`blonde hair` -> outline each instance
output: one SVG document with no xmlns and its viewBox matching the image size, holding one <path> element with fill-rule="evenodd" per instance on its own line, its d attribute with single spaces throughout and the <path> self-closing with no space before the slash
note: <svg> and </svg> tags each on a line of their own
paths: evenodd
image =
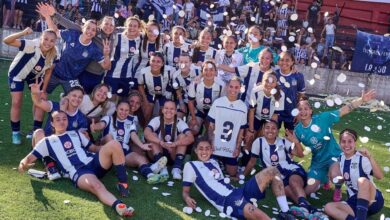
<svg viewBox="0 0 390 220">
<path fill-rule="evenodd" d="M 57 56 L 57 49 L 55 45 L 54 47 L 47 51 L 45 58 L 45 66 L 51 66 L 56 58 Z M 54 35 L 55 37 L 55 39 L 57 39 L 57 35 L 55 31 L 51 29 L 48 29 L 42 32 L 41 38 L 42 38 L 44 34 L 49 33 Z"/>
<path fill-rule="evenodd" d="M 124 25 L 125 27 L 129 26 L 127 25 L 132 21 L 136 21 L 138 23 L 140 32 L 140 34 L 142 29 L 143 31 L 144 27 L 144 22 L 139 19 L 138 16 L 130 16 L 132 17 L 128 17 L 125 22 Z M 125 34 L 127 34 L 127 29 L 126 27 L 123 32 L 123 34 L 127 35 Z"/>
</svg>

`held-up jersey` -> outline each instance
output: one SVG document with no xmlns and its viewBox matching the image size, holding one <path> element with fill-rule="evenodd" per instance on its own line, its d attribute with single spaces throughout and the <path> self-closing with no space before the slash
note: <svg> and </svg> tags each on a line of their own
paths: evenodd
<svg viewBox="0 0 390 220">
<path fill-rule="evenodd" d="M 173 123 L 171 124 L 164 124 L 165 133 L 165 137 L 161 137 L 160 122 L 160 117 L 156 117 L 152 119 L 147 126 L 148 127 L 154 132 L 158 134 L 158 137 L 162 140 L 166 142 L 174 142 L 179 134 L 183 134 L 190 130 L 188 126 L 183 120 L 178 118 L 177 120 L 176 127 L 176 134 L 173 134 Z"/>
<path fill-rule="evenodd" d="M 39 47 L 39 38 L 34 40 L 20 40 L 21 44 L 19 51 L 12 62 L 9 69 L 8 75 L 13 81 L 17 81 L 21 82 L 25 79 L 32 79 L 38 77 L 42 77 L 44 73 L 52 64 L 45 65 L 45 58 L 42 53 Z"/>
<path fill-rule="evenodd" d="M 128 39 L 126 35 L 122 33 L 116 35 L 117 36 L 115 44 L 112 55 L 111 61 L 112 65 L 110 70 L 107 73 L 107 77 L 126 79 L 131 78 L 135 78 L 136 70 L 137 66 L 139 63 L 141 58 L 140 55 L 140 49 L 142 40 L 140 36 L 134 39 Z"/>
<path fill-rule="evenodd" d="M 131 138 L 131 134 L 132 132 L 136 132 L 136 128 L 133 122 L 127 119 L 126 119 L 122 121 L 118 119 L 116 121 L 116 128 L 114 128 L 114 124 L 113 117 L 111 116 L 105 116 L 100 120 L 105 123 L 105 127 L 103 133 L 104 136 L 110 134 L 112 135 L 113 139 L 117 140 L 121 145 L 125 155 L 126 155 L 130 152 L 130 148 L 129 143 Z"/>
<path fill-rule="evenodd" d="M 223 212 L 224 204 L 226 196 L 230 194 L 234 188 L 233 186 L 224 182 L 224 177 L 221 169 L 217 161 L 211 158 L 208 162 L 196 161 L 191 161 L 186 163 L 183 170 L 183 186 L 191 186 L 193 183 L 198 190 L 213 206 L 221 212 Z"/>
<path fill-rule="evenodd" d="M 341 171 L 347 188 L 348 196 L 351 197 L 358 193 L 358 179 L 361 177 L 365 177 L 371 181 L 373 184 L 372 170 L 372 166 L 370 160 L 366 157 L 365 157 L 358 152 L 356 152 L 352 157 L 347 159 L 344 154 L 345 153 L 342 153 L 339 159 L 340 159 L 340 171 Z"/>
<path fill-rule="evenodd" d="M 67 131 L 60 135 L 52 135 L 43 139 L 37 143 L 33 150 L 32 149 L 32 154 L 39 159 L 49 156 L 56 161 L 58 166 L 62 172 L 69 174 L 72 180 L 75 174 L 76 174 L 77 170 L 85 166 L 93 160 L 93 154 L 87 151 L 92 143 L 81 133 L 77 131 Z"/>
<path fill-rule="evenodd" d="M 237 138 L 240 130 L 247 126 L 247 108 L 245 104 L 241 100 L 237 100 L 232 102 L 228 100 L 229 99 L 225 96 L 215 100 L 208 114 L 208 120 L 214 124 L 215 129 L 214 148 L 214 155 L 232 158 L 233 157 L 233 153 L 236 147 Z"/>
<path fill-rule="evenodd" d="M 250 108 L 254 108 L 255 110 L 255 117 L 260 120 L 265 119 L 271 119 L 273 114 L 276 112 L 283 111 L 284 109 L 284 92 L 280 91 L 281 95 L 280 99 L 276 100 L 274 96 L 269 97 L 265 94 L 261 85 L 260 85 L 253 88 L 252 91 L 251 97 L 249 103 Z"/>
</svg>

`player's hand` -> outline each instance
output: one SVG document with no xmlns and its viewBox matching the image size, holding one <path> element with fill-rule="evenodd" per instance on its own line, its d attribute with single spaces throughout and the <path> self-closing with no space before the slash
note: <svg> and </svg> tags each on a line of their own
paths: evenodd
<svg viewBox="0 0 390 220">
<path fill-rule="evenodd" d="M 110 50 L 111 50 L 110 46 L 110 42 L 107 38 L 106 40 L 103 40 L 103 55 L 105 56 L 109 56 L 110 54 Z"/>
<path fill-rule="evenodd" d="M 40 98 L 43 100 L 48 100 L 48 96 L 47 92 L 43 92 L 43 90 L 40 94 Z"/>
<path fill-rule="evenodd" d="M 362 148 L 357 151 L 360 152 L 363 156 L 369 158 L 367 159 L 371 159 L 371 155 L 368 150 L 369 149 L 364 148 Z"/>
<path fill-rule="evenodd" d="M 65 111 L 66 111 L 67 107 L 68 109 L 69 101 L 67 97 L 63 97 L 60 101 L 60 110 Z"/>
<path fill-rule="evenodd" d="M 285 133 L 287 140 L 293 143 L 295 143 L 299 142 L 299 141 L 296 136 L 294 132 L 287 129 L 286 128 Z"/>
<path fill-rule="evenodd" d="M 44 81 L 38 82 L 38 78 L 36 78 L 35 83 L 31 84 L 30 85 L 31 93 L 34 94 L 38 94 L 42 91 L 40 89 L 43 82 Z"/>
<path fill-rule="evenodd" d="M 45 3 L 38 3 L 36 7 L 36 12 L 37 12 L 44 17 L 47 18 L 53 15 L 54 15 L 55 11 L 55 9 L 53 14 L 53 8 L 49 8 L 52 7 Z"/>
<path fill-rule="evenodd" d="M 23 35 L 29 35 L 33 33 L 33 30 L 29 27 L 26 28 L 22 31 Z"/>
<path fill-rule="evenodd" d="M 151 144 L 143 144 L 139 147 L 142 149 L 146 151 L 148 151 L 152 150 Z"/>
<path fill-rule="evenodd" d="M 363 91 L 361 96 L 362 100 L 364 103 L 369 101 L 375 98 L 376 94 L 376 91 L 375 90 L 371 90 L 365 93 L 364 91 Z"/>
<path fill-rule="evenodd" d="M 25 164 L 21 161 L 18 167 L 18 171 L 21 173 L 24 173 L 25 169 L 31 167 L 35 165 L 34 163 L 30 164 Z"/>
<path fill-rule="evenodd" d="M 195 200 L 189 196 L 187 197 L 186 197 L 185 201 L 188 207 L 192 207 L 190 208 L 194 209 L 196 208 L 196 204 L 197 204 Z"/>
<path fill-rule="evenodd" d="M 236 158 L 239 156 L 240 152 L 240 148 L 235 148 L 234 152 L 233 153 L 233 157 Z"/>
</svg>

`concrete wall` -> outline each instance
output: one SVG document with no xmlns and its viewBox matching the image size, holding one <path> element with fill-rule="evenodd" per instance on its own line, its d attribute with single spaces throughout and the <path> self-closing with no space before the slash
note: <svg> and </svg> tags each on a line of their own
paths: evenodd
<svg viewBox="0 0 390 220">
<path fill-rule="evenodd" d="M 365 84 L 365 89 L 375 89 L 377 92 L 377 100 L 383 100 L 388 106 L 390 103 L 390 76 L 372 75 L 347 71 L 325 69 L 323 68 L 312 69 L 311 67 L 305 66 L 302 71 L 304 74 L 306 82 L 306 89 L 308 94 L 327 95 L 337 94 L 343 96 L 360 96 L 363 88 L 359 87 L 359 83 Z M 0 49 L 0 57 L 4 57 L 12 59 L 19 50 L 16 48 L 8 46 L 1 42 Z M 16 31 L 15 30 L 7 29 L 0 29 L 0 40 Z M 341 83 L 337 81 L 337 77 L 341 73 L 345 74 L 347 78 L 345 82 Z M 29 39 L 38 38 L 41 33 L 34 33 L 26 37 Z M 315 80 L 314 84 L 310 85 L 309 81 L 313 79 Z M 56 47 L 61 48 L 59 40 Z"/>
</svg>

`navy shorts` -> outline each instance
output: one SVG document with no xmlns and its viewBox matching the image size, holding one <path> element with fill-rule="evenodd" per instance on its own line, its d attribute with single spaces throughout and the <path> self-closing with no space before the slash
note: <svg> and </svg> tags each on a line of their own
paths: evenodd
<svg viewBox="0 0 390 220">
<path fill-rule="evenodd" d="M 105 79 L 104 77 L 104 82 L 110 86 L 112 90 L 112 94 L 115 94 L 122 97 L 127 97 L 130 91 L 133 90 L 137 90 L 138 88 L 138 83 L 136 79 L 128 78 L 122 79 L 124 78 L 118 78 L 106 77 Z M 118 91 L 119 89 L 119 93 Z"/>
<path fill-rule="evenodd" d="M 104 176 L 109 170 L 104 169 L 101 165 L 99 159 L 99 153 L 96 153 L 94 156 L 93 160 L 85 166 L 78 169 L 74 176 L 73 175 L 72 181 L 77 188 L 77 183 L 79 179 L 82 175 L 88 174 L 92 174 L 96 176 L 96 177 L 100 179 L 100 178 L 104 177 Z"/>
<path fill-rule="evenodd" d="M 79 76 L 78 79 L 81 85 L 83 86 L 84 90 L 87 94 L 91 94 L 94 88 L 102 82 L 104 75 L 104 73 L 101 75 L 94 74 L 87 71 L 83 71 Z"/>
<path fill-rule="evenodd" d="M 161 108 L 162 108 L 166 100 L 165 96 L 161 95 L 158 95 L 154 96 L 150 94 L 146 93 L 146 97 L 148 102 L 152 104 L 156 104 L 154 103 L 158 102 Z"/>
<path fill-rule="evenodd" d="M 284 128 L 290 130 L 294 130 L 295 126 L 294 122 L 294 118 L 292 117 L 284 117 L 280 115 L 278 118 L 278 122 L 279 126 L 280 129 L 283 121 L 284 124 Z"/>
<path fill-rule="evenodd" d="M 15 10 L 19 10 L 23 11 L 26 10 L 27 6 L 27 4 L 16 2 L 15 5 Z"/>
<path fill-rule="evenodd" d="M 298 168 L 292 169 L 281 168 L 280 166 L 277 167 L 283 178 L 283 183 L 286 188 L 289 184 L 289 178 L 294 175 L 298 175 L 299 176 L 303 179 L 304 185 L 305 187 L 307 183 L 307 174 L 303 167 L 301 165 L 297 164 L 294 163 L 294 165 L 298 166 Z"/>
<path fill-rule="evenodd" d="M 12 79 L 15 77 L 8 77 L 8 83 L 10 91 L 11 92 L 23 92 L 24 88 L 24 84 L 27 83 L 29 89 L 30 89 L 30 85 L 35 83 L 35 78 L 31 77 L 27 77 L 27 78 L 21 81 L 16 81 Z M 39 77 L 38 79 L 38 83 L 40 83 L 42 81 L 42 77 Z M 41 87 L 42 88 L 43 84 Z"/>
<path fill-rule="evenodd" d="M 78 79 L 70 80 L 65 80 L 61 79 L 54 74 L 54 72 L 53 72 L 48 83 L 48 85 L 46 91 L 49 95 L 50 94 L 55 90 L 58 85 L 60 85 L 62 86 L 65 93 L 68 93 L 72 87 L 77 87 L 75 86 L 82 87 Z"/>
<path fill-rule="evenodd" d="M 254 129 L 256 132 L 260 130 L 263 126 L 265 124 L 266 120 L 262 119 L 263 120 L 259 120 L 259 119 L 255 117 L 254 120 Z"/>
<path fill-rule="evenodd" d="M 261 192 L 257 184 L 255 176 L 253 176 L 250 180 L 245 183 L 242 187 L 234 189 L 226 198 L 224 204 L 224 213 L 226 213 L 227 209 L 229 206 L 233 208 L 233 212 L 231 214 L 232 217 L 235 217 L 241 219 L 245 219 L 244 216 L 244 209 L 245 205 L 249 203 L 251 204 L 250 200 L 253 198 L 257 200 L 262 200 L 265 196 L 265 192 Z"/>
<path fill-rule="evenodd" d="M 12 1 L 5 0 L 4 4 L 6 8 L 6 10 L 11 10 L 12 6 Z"/>
<path fill-rule="evenodd" d="M 368 208 L 367 216 L 373 215 L 377 213 L 383 208 L 384 204 L 384 199 L 382 193 L 378 190 L 376 191 L 375 202 L 371 204 Z M 357 206 L 357 194 L 355 194 L 355 195 L 349 198 L 346 202 L 353 210 L 356 216 Z"/>
<path fill-rule="evenodd" d="M 220 156 L 214 155 L 213 155 L 210 157 L 224 164 L 225 165 L 237 166 L 238 164 L 238 158 L 232 158 Z"/>
</svg>

